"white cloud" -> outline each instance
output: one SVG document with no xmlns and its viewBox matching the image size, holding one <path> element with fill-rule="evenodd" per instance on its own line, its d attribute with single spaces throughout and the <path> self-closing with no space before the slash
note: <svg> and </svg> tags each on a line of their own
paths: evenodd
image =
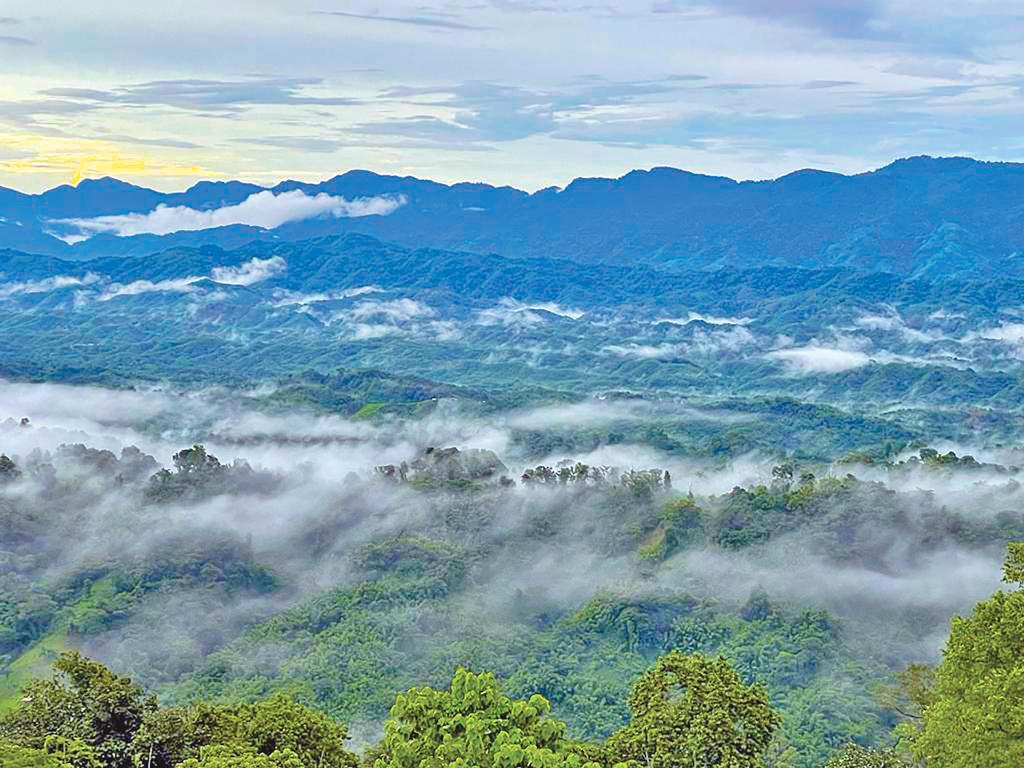
<svg viewBox="0 0 1024 768">
<path fill-rule="evenodd" d="M 1019 344 L 1024 342 L 1024 323 L 1004 323 L 999 326 L 970 333 L 965 339 L 965 341 L 972 341 L 978 339 L 997 341 L 1010 344 Z"/>
<path fill-rule="evenodd" d="M 658 323 L 666 323 L 684 326 L 696 321 L 702 322 L 712 325 L 724 325 L 745 326 L 754 322 L 754 318 L 744 317 L 732 317 L 708 315 L 697 312 L 691 311 L 686 318 L 666 318 L 655 321 Z"/>
<path fill-rule="evenodd" d="M 688 345 L 689 351 L 705 355 L 713 355 L 724 351 L 735 352 L 744 347 L 754 345 L 758 339 L 748 330 L 741 326 L 731 326 L 723 329 L 707 332 L 699 329 L 694 335 L 692 343 Z"/>
<path fill-rule="evenodd" d="M 935 321 L 947 320 L 966 319 L 966 315 L 962 313 L 949 312 L 943 309 L 940 309 L 929 315 L 929 319 Z"/>
<path fill-rule="evenodd" d="M 525 303 L 509 298 L 505 298 L 501 300 L 500 305 L 506 308 L 516 311 L 524 311 L 535 310 L 544 311 L 556 315 L 574 320 L 578 320 L 586 314 L 585 310 L 564 307 L 554 302 L 545 302 Z"/>
<path fill-rule="evenodd" d="M 499 301 L 498 305 L 492 308 L 481 310 L 477 313 L 477 323 L 481 325 L 498 325 L 496 324 L 526 326 L 539 324 L 545 321 L 545 317 L 537 312 L 544 312 L 574 320 L 578 320 L 586 314 L 583 310 L 563 307 L 555 302 L 525 303 L 506 297 Z"/>
<path fill-rule="evenodd" d="M 438 341 L 455 341 L 462 337 L 462 330 L 456 322 L 452 321 L 433 321 L 427 325 Z"/>
<path fill-rule="evenodd" d="M 287 268 L 287 262 L 278 255 L 267 259 L 254 258 L 250 261 L 236 267 L 216 267 L 211 272 L 211 277 L 215 282 L 233 285 L 248 286 L 268 279 L 284 272 Z"/>
<path fill-rule="evenodd" d="M 609 345 L 602 348 L 603 351 L 620 357 L 642 359 L 660 359 L 680 356 L 685 350 L 681 345 L 670 344 L 652 345 L 641 345 L 632 343 L 627 345 Z"/>
<path fill-rule="evenodd" d="M 903 326 L 903 321 L 898 316 L 890 315 L 862 315 L 853 322 L 859 327 L 871 330 L 893 331 L 900 330 Z"/>
<path fill-rule="evenodd" d="M 374 285 L 367 285 L 354 288 L 335 291 L 308 293 L 304 293 L 286 290 L 275 291 L 275 307 L 294 306 L 294 305 L 307 306 L 313 304 L 331 301 L 335 301 L 375 293 L 384 293 L 384 289 Z"/>
<path fill-rule="evenodd" d="M 607 345 L 602 348 L 603 352 L 626 358 L 643 359 L 663 359 L 680 357 L 686 355 L 714 356 L 726 352 L 738 352 L 745 348 L 756 344 L 758 340 L 748 329 L 738 325 L 729 325 L 719 329 L 710 330 L 696 329 L 691 341 L 680 343 L 662 343 L 657 345 L 636 343 Z"/>
<path fill-rule="evenodd" d="M 209 279 L 218 282 L 231 285 L 248 286 L 269 278 L 284 271 L 287 267 L 287 262 L 282 258 L 277 256 L 266 259 L 253 258 L 249 261 L 235 267 L 215 267 L 211 272 Z M 109 286 L 99 297 L 99 301 L 106 301 L 121 296 L 129 296 L 157 292 L 191 293 L 197 290 L 195 283 L 207 278 L 201 276 L 188 276 L 159 281 L 140 280 L 125 284 L 115 283 Z"/>
<path fill-rule="evenodd" d="M 426 317 L 435 315 L 434 310 L 428 306 L 415 300 L 404 298 L 391 301 L 384 301 L 372 300 L 360 302 L 347 315 L 355 319 L 361 320 L 373 317 L 383 317 L 393 322 L 402 322 L 421 317 Z"/>
<path fill-rule="evenodd" d="M 397 326 L 392 324 L 379 324 L 357 323 L 352 326 L 350 339 L 355 340 L 370 340 L 403 333 L 401 329 Z"/>
<path fill-rule="evenodd" d="M 620 421 L 637 421 L 650 416 L 655 409 L 653 405 L 645 401 L 610 401 L 592 400 L 578 403 L 547 406 L 511 413 L 507 419 L 507 425 L 514 429 L 535 430 L 555 428 L 574 428 L 595 426 Z"/>
<path fill-rule="evenodd" d="M 437 313 L 433 308 L 421 302 L 407 298 L 386 301 L 373 299 L 361 301 L 353 307 L 336 310 L 322 315 L 309 303 L 303 303 L 299 311 L 308 312 L 327 324 L 340 323 L 347 338 L 358 341 L 377 339 L 389 336 L 410 336 L 444 340 L 456 338 L 460 333 L 456 323 L 446 321 L 426 320 L 436 317 Z M 350 296 L 374 292 L 382 289 L 364 287 L 346 293 Z M 338 299 L 345 297 L 335 294 Z"/>
<path fill-rule="evenodd" d="M 912 343 L 928 343 L 937 341 L 944 338 L 941 333 L 930 333 L 908 326 L 899 314 L 894 310 L 889 314 L 863 314 L 854 321 L 855 326 L 868 330 L 875 330 L 889 332 L 898 332 L 908 341 Z"/>
<path fill-rule="evenodd" d="M 768 358 L 783 362 L 791 372 L 799 374 L 830 373 L 837 373 L 865 366 L 871 362 L 871 358 L 865 353 L 858 351 L 828 347 L 810 345 L 797 348 L 777 350 L 767 354 Z"/>
<path fill-rule="evenodd" d="M 525 326 L 534 325 L 544 322 L 543 318 L 534 312 L 526 310 L 519 310 L 500 307 L 481 310 L 477 313 L 477 323 L 485 326 L 496 325 Z"/>
<path fill-rule="evenodd" d="M 123 237 L 145 234 L 164 235 L 181 231 L 193 231 L 235 225 L 245 225 L 268 229 L 274 229 L 287 223 L 325 216 L 337 218 L 355 218 L 376 215 L 387 216 L 408 202 L 404 196 L 389 195 L 348 200 L 342 197 L 322 193 L 312 196 L 299 189 L 275 194 L 268 190 L 251 195 L 241 203 L 205 211 L 182 206 L 170 207 L 161 204 L 147 214 L 136 213 L 86 218 L 59 219 L 49 223 L 78 231 L 62 235 L 63 239 L 74 238 L 81 239 L 104 233 Z"/>
<path fill-rule="evenodd" d="M 86 286 L 99 282 L 101 277 L 93 273 L 87 273 L 84 277 L 64 276 L 56 276 L 39 280 L 4 284 L 0 284 L 0 299 L 7 298 L 15 295 L 26 294 L 44 293 L 64 288 Z"/>
<path fill-rule="evenodd" d="M 122 296 L 133 296 L 147 293 L 160 292 L 189 293 L 197 290 L 193 284 L 203 278 L 192 276 L 188 277 L 158 281 L 140 280 L 126 284 L 114 283 L 100 295 L 99 300 L 106 301 Z"/>
</svg>

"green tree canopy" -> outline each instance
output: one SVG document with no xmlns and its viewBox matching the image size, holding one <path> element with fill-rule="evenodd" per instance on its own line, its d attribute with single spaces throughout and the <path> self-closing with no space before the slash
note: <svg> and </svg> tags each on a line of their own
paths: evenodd
<svg viewBox="0 0 1024 768">
<path fill-rule="evenodd" d="M 347 727 L 281 693 L 256 703 L 225 706 L 200 702 L 184 707 L 162 709 L 128 678 L 115 675 L 99 663 L 73 652 L 62 654 L 55 663 L 54 679 L 29 684 L 19 706 L 0 721 L 0 768 L 19 765 L 46 768 L 170 768 L 183 764 L 193 768 L 239 767 L 248 768 L 355 768 L 357 758 L 345 749 Z"/>
<path fill-rule="evenodd" d="M 459 667 L 448 690 L 419 687 L 398 695 L 385 725 L 385 734 L 373 764 L 374 768 L 514 768 L 525 766 L 532 768 L 597 768 L 597 764 L 585 759 L 586 748 L 565 739 L 565 724 L 548 716 L 550 705 L 541 695 L 534 695 L 528 701 L 514 700 L 503 693 L 493 674 L 475 674 Z"/>
<path fill-rule="evenodd" d="M 101 664 L 87 659 L 76 652 L 61 654 L 54 665 L 55 673 L 53 679 L 33 682 L 26 688 L 20 707 L 0 720 L 0 737 L 26 747 L 42 748 L 55 737 L 86 745 L 106 768 L 132 768 L 131 742 L 145 715 L 156 710 L 156 700 L 146 696 L 140 687 L 126 677 L 117 676 Z"/>
<path fill-rule="evenodd" d="M 771 706 L 765 689 L 759 685 L 746 685 L 724 658 L 713 659 L 698 654 L 690 655 L 673 652 L 661 658 L 635 685 L 630 698 L 631 722 L 609 739 L 608 750 L 613 762 L 652 768 L 750 768 L 760 765 L 781 719 Z"/>
<path fill-rule="evenodd" d="M 177 768 L 317 768 L 317 763 L 304 762 L 295 752 L 287 749 L 277 750 L 269 754 L 262 754 L 252 748 L 241 745 L 212 745 L 201 748 L 199 758 L 191 758 L 180 763 Z"/>
<path fill-rule="evenodd" d="M 927 764 L 946 768 L 1005 768 L 1024 764 L 1024 591 L 1018 590 L 1009 593 L 999 592 L 976 606 L 971 616 L 954 618 L 942 661 L 937 670 L 930 702 L 924 710 L 923 728 L 914 743 L 914 750 Z M 1008 581 L 1017 582 L 1021 565 L 1022 546 L 1011 544 L 1004 573 Z"/>
<path fill-rule="evenodd" d="M 80 741 L 64 739 L 59 737 L 49 737 L 40 749 L 22 746 L 0 741 L 0 767 L 5 768 L 103 768 L 92 749 Z"/>
<path fill-rule="evenodd" d="M 894 750 L 878 750 L 868 749 L 852 744 L 847 746 L 828 761 L 825 768 L 906 768 L 906 764 Z"/>
</svg>

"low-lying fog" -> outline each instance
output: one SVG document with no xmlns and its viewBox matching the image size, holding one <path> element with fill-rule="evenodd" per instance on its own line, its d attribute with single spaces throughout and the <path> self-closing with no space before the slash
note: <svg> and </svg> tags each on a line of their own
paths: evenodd
<svg viewBox="0 0 1024 768">
<path fill-rule="evenodd" d="M 221 629 L 238 625 L 347 579 L 350 554 L 360 545 L 379 536 L 430 530 L 435 509 L 452 500 L 376 477 L 375 466 L 412 461 L 430 446 L 494 451 L 516 480 L 529 463 L 516 453 L 511 433 L 514 429 L 582 426 L 649 419 L 651 403 L 595 401 L 478 418 L 443 404 L 422 420 L 363 421 L 299 411 L 259 410 L 255 399 L 267 392 L 126 391 L 48 384 L 0 383 L 0 449 L 24 471 L 20 479 L 0 485 L 0 510 L 62 505 L 73 528 L 50 531 L 48 576 L 55 577 L 99 559 L 141 555 L 181 532 L 219 530 L 251 538 L 257 558 L 280 573 L 288 586 L 279 595 L 242 601 L 206 617 Z M 924 623 L 891 655 L 933 659 L 945 636 L 950 615 L 965 610 L 998 586 L 1002 544 L 966 547 L 943 542 L 923 552 L 906 530 L 927 530 L 929 516 L 948 509 L 976 521 L 990 521 L 1006 511 L 1020 509 L 1024 495 L 1012 472 L 990 468 L 932 471 L 916 465 L 897 470 L 877 466 L 845 465 L 814 468 L 819 477 L 852 475 L 897 490 L 900 527 L 857 533 L 874 548 L 870 560 L 845 557 L 839 545 L 806 540 L 791 532 L 760 546 L 731 551 L 706 543 L 678 551 L 652 573 L 641 568 L 630 553 L 610 553 L 600 534 L 580 523 L 574 535 L 536 545 L 525 560 L 522 551 L 498 546 L 478 583 L 462 597 L 478 610 L 499 611 L 520 590 L 542 590 L 549 601 L 569 611 L 602 590 L 670 589 L 740 603 L 760 585 L 775 599 L 832 610 L 855 626 L 916 610 Z M 167 468 L 175 452 L 199 442 L 224 463 L 246 461 L 255 472 L 242 474 L 230 492 L 161 506 L 158 515 L 142 501 L 149 470 L 133 484 L 60 447 L 78 444 L 115 453 L 134 445 Z M 658 468 L 671 472 L 674 493 L 692 493 L 700 507 L 714 511 L 735 486 L 771 485 L 778 458 L 750 455 L 722 464 L 667 456 L 646 445 L 607 445 L 585 455 L 550 455 L 543 463 L 554 466 L 565 459 L 626 470 Z M 565 514 L 586 520 L 594 497 L 581 488 L 519 485 L 486 491 L 489 516 L 481 535 L 501 544 L 541 514 Z M 1013 464 L 1018 453 L 955 448 L 959 452 Z M 735 419 L 714 413 L 666 403 L 690 419 Z M 55 476 L 30 470 L 47 462 L 55 465 Z M 170 600 L 166 611 L 179 615 L 183 607 Z M 311 555 L 310 532 L 320 543 Z"/>
</svg>

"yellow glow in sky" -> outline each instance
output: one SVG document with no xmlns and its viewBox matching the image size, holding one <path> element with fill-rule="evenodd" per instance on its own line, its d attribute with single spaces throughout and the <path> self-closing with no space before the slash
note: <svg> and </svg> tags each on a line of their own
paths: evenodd
<svg viewBox="0 0 1024 768">
<path fill-rule="evenodd" d="M 0 171 L 12 174 L 32 174 L 45 173 L 66 175 L 69 184 L 77 185 L 84 177 L 107 176 L 205 178 L 221 175 L 194 164 L 190 165 L 133 152 L 124 152 L 113 143 L 99 140 L 78 139 L 31 134 L 0 134 L 0 149 L 7 149 L 24 156 L 0 160 Z"/>
</svg>

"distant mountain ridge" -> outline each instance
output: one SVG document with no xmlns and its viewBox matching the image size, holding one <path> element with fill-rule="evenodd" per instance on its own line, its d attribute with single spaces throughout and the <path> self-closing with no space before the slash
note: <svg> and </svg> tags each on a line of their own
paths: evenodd
<svg viewBox="0 0 1024 768">
<path fill-rule="evenodd" d="M 80 261 L 0 249 L 0 299 L 6 285 L 39 283 L 40 287 L 11 294 L 26 307 L 81 289 L 79 285 L 46 285 L 47 279 L 95 277 L 97 284 L 163 283 L 192 278 L 192 286 L 230 293 L 234 302 L 244 301 L 247 295 L 268 297 L 280 291 L 314 295 L 372 286 L 466 306 L 489 306 L 504 298 L 528 302 L 551 302 L 584 310 L 620 308 L 698 307 L 726 314 L 743 314 L 757 308 L 762 316 L 806 318 L 812 305 L 833 313 L 847 306 L 849 314 L 889 305 L 911 310 L 927 307 L 988 317 L 998 308 L 1024 305 L 1024 278 L 980 279 L 968 276 L 949 279 L 909 279 L 890 272 L 863 272 L 836 266 L 818 268 L 767 266 L 666 271 L 643 265 L 585 264 L 552 258 L 506 258 L 499 255 L 425 248 L 411 249 L 383 242 L 370 236 L 350 233 L 295 242 L 254 242 L 229 250 L 216 245 L 177 246 L 145 258 L 112 256 Z M 242 269 L 244 265 L 278 259 L 282 269 L 249 285 L 219 283 L 208 277 L 218 269 Z M 177 300 L 181 295 L 173 291 L 146 293 L 153 300 Z"/>
<path fill-rule="evenodd" d="M 0 247 L 76 260 L 115 255 L 142 256 L 180 246 L 214 244 L 231 249 L 252 241 L 290 242 L 354 232 L 410 248 L 424 247 L 523 258 L 567 259 L 576 262 L 680 271 L 770 266 L 812 268 L 836 267 L 934 280 L 1024 274 L 1024 164 L 982 162 L 967 158 L 913 157 L 855 177 L 807 169 L 770 181 L 741 182 L 668 168 L 634 171 L 618 179 L 578 178 L 563 189 L 546 189 L 531 194 L 512 188 L 469 183 L 449 184 L 354 170 L 317 184 L 287 181 L 270 188 L 275 194 L 293 190 L 355 199 L 387 195 L 404 197 L 405 204 L 389 215 L 354 218 L 321 217 L 289 223 L 271 230 L 239 225 L 165 235 L 97 236 L 72 246 L 48 234 L 48 220 L 149 212 L 159 204 L 207 210 L 237 204 L 264 188 L 239 182 L 202 182 L 181 193 L 164 194 L 111 179 L 90 180 L 31 196 L 0 188 Z"/>
</svg>

